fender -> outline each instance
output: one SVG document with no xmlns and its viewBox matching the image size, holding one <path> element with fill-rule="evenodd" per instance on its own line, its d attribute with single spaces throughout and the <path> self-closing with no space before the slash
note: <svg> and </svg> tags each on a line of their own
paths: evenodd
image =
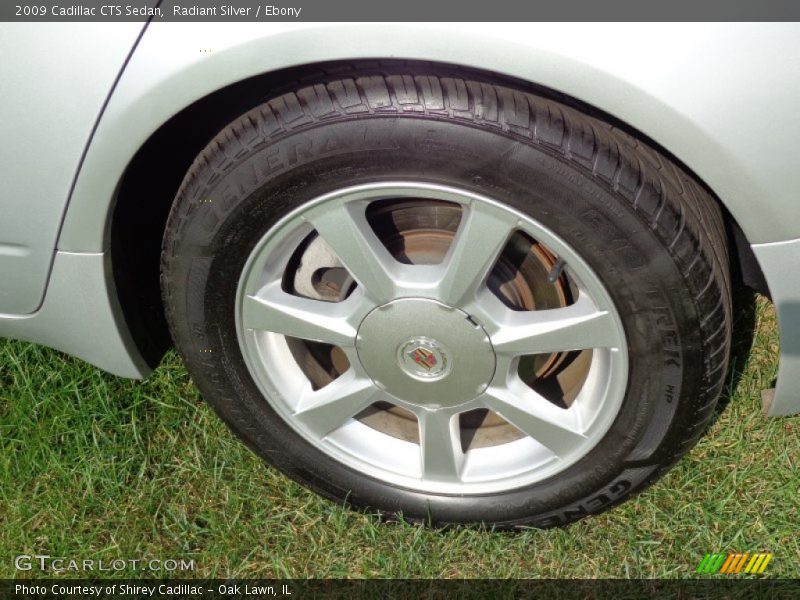
<svg viewBox="0 0 800 600">
<path fill-rule="evenodd" d="M 77 180 L 58 243 L 59 251 L 98 252 L 108 248 L 107 228 L 116 185 L 135 152 L 160 125 L 195 100 L 235 82 L 278 69 L 324 61 L 378 58 L 397 58 L 444 62 L 498 72 L 562 92 L 611 114 L 653 139 L 694 171 L 714 191 L 741 226 L 750 244 L 782 241 L 800 237 L 800 211 L 793 210 L 795 190 L 800 189 L 800 170 L 791 164 L 793 143 L 800 135 L 792 99 L 800 97 L 800 78 L 787 77 L 771 59 L 776 55 L 800 55 L 800 27 L 792 24 L 411 24 L 330 24 L 290 23 L 259 24 L 151 23 L 121 78 L 101 120 Z"/>
</svg>

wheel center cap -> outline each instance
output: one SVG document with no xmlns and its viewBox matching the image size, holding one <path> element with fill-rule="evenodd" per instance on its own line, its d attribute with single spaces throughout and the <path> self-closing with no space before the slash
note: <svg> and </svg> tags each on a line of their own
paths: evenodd
<svg viewBox="0 0 800 600">
<path fill-rule="evenodd" d="M 363 367 L 377 385 L 396 397 L 412 403 L 432 408 L 461 405 L 484 391 L 494 375 L 496 357 L 486 332 L 464 312 L 431 299 L 405 298 L 390 302 L 375 309 L 366 316 L 359 327 L 356 348 Z"/>
</svg>

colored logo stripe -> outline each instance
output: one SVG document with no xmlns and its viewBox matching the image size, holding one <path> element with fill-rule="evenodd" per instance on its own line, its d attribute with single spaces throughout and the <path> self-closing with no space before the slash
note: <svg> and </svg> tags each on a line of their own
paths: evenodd
<svg viewBox="0 0 800 600">
<path fill-rule="evenodd" d="M 771 553 L 755 554 L 745 570 L 745 573 L 762 573 L 766 570 L 767 565 L 773 556 Z"/>
<path fill-rule="evenodd" d="M 730 574 L 738 574 L 742 572 L 749 574 L 759 574 L 764 573 L 768 563 L 774 555 L 771 553 L 733 553 L 727 554 L 716 553 L 712 554 L 706 554 L 696 570 L 697 573 L 702 573 L 711 574 L 715 573 Z"/>
<path fill-rule="evenodd" d="M 696 572 L 701 573 L 715 573 L 719 570 L 726 558 L 726 554 L 706 554 L 698 567 Z"/>
</svg>

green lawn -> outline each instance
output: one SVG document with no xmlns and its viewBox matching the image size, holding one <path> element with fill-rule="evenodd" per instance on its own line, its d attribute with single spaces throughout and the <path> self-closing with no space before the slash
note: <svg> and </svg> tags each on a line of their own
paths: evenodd
<svg viewBox="0 0 800 600">
<path fill-rule="evenodd" d="M 701 443 L 655 486 L 623 506 L 560 530 L 499 533 L 467 527 L 438 532 L 404 524 L 382 523 L 374 516 L 355 513 L 319 498 L 267 467 L 240 444 L 203 402 L 177 356 L 171 353 L 146 383 L 120 379 L 60 353 L 31 344 L 0 341 L 0 578 L 15 576 L 12 559 L 16 554 L 44 554 L 99 559 L 156 557 L 195 559 L 197 577 L 690 577 L 706 552 L 774 551 L 767 575 L 800 578 L 800 555 L 797 470 L 800 453 L 800 419 L 764 419 L 760 412 L 760 393 L 776 376 L 777 339 L 772 305 L 760 298 L 756 307 L 757 328 L 750 357 L 740 359 L 714 425 Z M 747 334 L 739 334 L 739 345 L 750 343 Z"/>
</svg>

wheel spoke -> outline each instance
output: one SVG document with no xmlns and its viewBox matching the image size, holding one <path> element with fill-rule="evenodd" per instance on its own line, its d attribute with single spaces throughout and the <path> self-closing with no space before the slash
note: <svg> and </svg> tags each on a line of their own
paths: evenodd
<svg viewBox="0 0 800 600">
<path fill-rule="evenodd" d="M 353 346 L 357 328 L 351 323 L 355 304 L 348 301 L 333 303 L 294 296 L 283 291 L 280 282 L 275 282 L 262 289 L 256 296 L 246 296 L 243 301 L 242 314 L 242 322 L 245 328 L 272 332 L 302 339 L 322 342 L 340 346 Z"/>
<path fill-rule="evenodd" d="M 498 354 L 521 355 L 600 348 L 613 348 L 621 346 L 621 337 L 616 323 L 609 312 L 597 309 L 587 296 L 581 295 L 576 303 L 563 308 L 520 312 L 504 310 L 502 316 L 496 320 L 494 330 L 490 334 L 493 347 Z"/>
<path fill-rule="evenodd" d="M 439 283 L 440 299 L 451 306 L 461 306 L 468 302 L 485 281 L 519 221 L 515 215 L 508 211 L 498 211 L 494 207 L 473 202 L 465 212 L 445 260 L 445 272 Z"/>
<path fill-rule="evenodd" d="M 459 424 L 457 416 L 445 411 L 432 411 L 422 410 L 417 413 L 420 430 L 420 446 L 423 478 L 455 482 L 460 481 L 460 473 L 464 460 L 464 456 L 461 447 Z"/>
<path fill-rule="evenodd" d="M 357 376 L 351 369 L 318 391 L 310 391 L 303 396 L 297 408 L 294 418 L 307 427 L 318 437 L 323 437 L 342 426 L 345 422 L 366 408 L 377 400 L 380 392 L 369 379 Z"/>
<path fill-rule="evenodd" d="M 366 205 L 362 203 L 343 203 L 336 206 L 325 205 L 307 217 L 318 233 L 332 249 L 361 288 L 378 303 L 387 302 L 396 295 L 394 270 L 396 269 L 396 262 L 377 237 L 366 219 L 365 209 Z"/>
<path fill-rule="evenodd" d="M 482 399 L 485 406 L 496 413 L 523 432 L 548 448 L 560 457 L 572 452 L 578 445 L 585 441 L 585 437 L 579 430 L 576 413 L 556 407 L 540 395 L 533 393 L 518 394 L 504 388 L 489 388 Z"/>
</svg>

